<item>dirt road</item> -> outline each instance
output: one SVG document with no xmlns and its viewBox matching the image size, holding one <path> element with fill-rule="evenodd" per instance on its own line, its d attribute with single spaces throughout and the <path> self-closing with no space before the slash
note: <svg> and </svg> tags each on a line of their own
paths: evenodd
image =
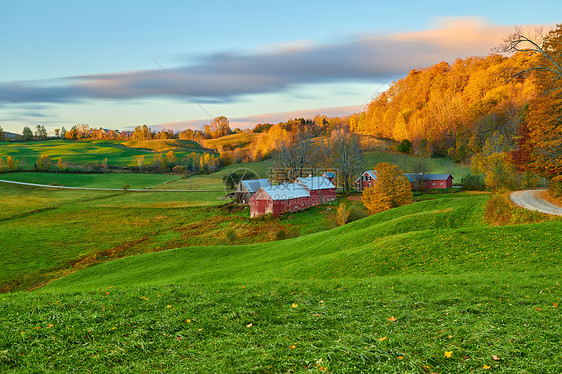
<svg viewBox="0 0 562 374">
<path fill-rule="evenodd" d="M 58 189 L 88 190 L 103 191 L 123 191 L 123 189 L 111 188 L 80 187 L 58 186 L 31 183 L 11 181 L 5 180 L 0 180 L 0 183 L 4 183 L 45 188 Z M 198 190 L 194 189 L 190 190 L 176 189 L 133 189 L 131 188 L 127 190 L 130 192 L 224 192 L 224 190 Z"/>
<path fill-rule="evenodd" d="M 555 215 L 562 215 L 562 208 L 555 205 L 541 198 L 537 193 L 543 190 L 525 190 L 523 191 L 518 191 L 511 193 L 510 198 L 512 202 L 521 207 L 529 210 L 538 211 L 542 213 L 550 214 Z"/>
</svg>

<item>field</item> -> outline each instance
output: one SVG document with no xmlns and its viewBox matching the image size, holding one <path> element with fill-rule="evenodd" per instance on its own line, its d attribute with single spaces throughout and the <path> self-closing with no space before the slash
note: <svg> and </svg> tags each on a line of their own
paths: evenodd
<svg viewBox="0 0 562 374">
<path fill-rule="evenodd" d="M 186 372 L 401 372 L 528 372 L 557 373 L 561 370 L 560 337 L 560 249 L 562 220 L 553 219 L 544 223 L 489 227 L 482 220 L 487 194 L 444 194 L 357 221 L 341 227 L 284 240 L 260 244 L 186 247 L 120 259 L 75 272 L 31 293 L 4 294 L 0 299 L 0 368 L 4 371 L 39 371 Z"/>
<path fill-rule="evenodd" d="M 34 164 L 38 157 L 43 154 L 48 155 L 52 162 L 56 162 L 59 157 L 65 162 L 82 165 L 87 164 L 102 164 L 106 157 L 109 167 L 117 167 L 126 168 L 137 165 L 135 160 L 136 156 L 145 156 L 144 163 L 148 165 L 153 162 L 154 155 L 158 153 L 164 153 L 170 150 L 174 151 L 178 160 L 192 152 L 200 153 L 206 151 L 197 143 L 192 141 L 172 140 L 130 141 L 125 142 L 101 140 L 97 141 L 87 140 L 80 141 L 51 140 L 43 141 L 19 143 L 5 142 L 0 142 L 0 158 L 11 156 L 19 161 L 21 168 L 25 170 L 33 169 Z"/>
</svg>

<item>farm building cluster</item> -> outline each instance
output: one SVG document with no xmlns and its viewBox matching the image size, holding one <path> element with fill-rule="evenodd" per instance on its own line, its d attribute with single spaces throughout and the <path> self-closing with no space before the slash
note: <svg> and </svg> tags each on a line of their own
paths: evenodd
<svg viewBox="0 0 562 374">
<path fill-rule="evenodd" d="M 285 212 L 293 212 L 324 203 L 336 200 L 336 187 L 326 175 L 297 178 L 293 183 L 285 183 L 277 185 L 272 185 L 267 179 L 249 180 L 245 180 L 241 181 L 235 193 L 236 198 L 239 203 L 246 204 L 250 204 L 251 217 L 255 217 L 270 213 L 275 217 Z"/>
<path fill-rule="evenodd" d="M 336 200 L 336 174 L 328 172 L 319 176 L 299 177 L 292 183 L 283 183 L 275 186 L 267 179 L 241 180 L 235 192 L 237 203 L 250 205 L 251 218 L 271 213 L 275 218 L 285 212 L 293 212 L 331 201 Z M 405 173 L 413 190 L 420 189 L 437 189 L 452 188 L 452 181 L 453 177 L 449 174 L 427 174 Z M 372 185 L 376 179 L 376 171 L 370 170 L 362 173 L 354 182 L 357 191 L 362 191 Z"/>
</svg>

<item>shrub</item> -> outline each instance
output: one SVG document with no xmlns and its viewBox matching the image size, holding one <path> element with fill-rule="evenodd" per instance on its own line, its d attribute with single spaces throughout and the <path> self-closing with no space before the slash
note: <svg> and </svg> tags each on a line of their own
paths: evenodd
<svg viewBox="0 0 562 374">
<path fill-rule="evenodd" d="M 387 210 L 391 208 L 408 204 L 411 202 L 412 198 L 411 184 L 410 183 L 399 166 L 387 163 L 380 163 L 375 168 L 376 178 L 370 187 L 363 191 L 362 201 L 365 207 L 373 214 Z"/>
<path fill-rule="evenodd" d="M 549 191 L 552 197 L 558 197 L 562 196 L 562 175 L 560 175 L 555 177 L 550 180 Z"/>
<path fill-rule="evenodd" d="M 408 154 L 412 152 L 412 144 L 410 140 L 406 139 L 404 139 L 398 144 L 397 149 L 399 152 Z"/>
<path fill-rule="evenodd" d="M 129 188 L 130 190 L 130 186 L 131 185 L 127 184 L 123 186 L 122 189 L 124 193 L 128 193 Z"/>
<path fill-rule="evenodd" d="M 236 230 L 232 229 L 228 229 L 230 230 L 227 230 L 226 235 L 227 240 L 232 244 L 233 243 L 237 240 L 237 235 Z"/>
<path fill-rule="evenodd" d="M 469 173 L 465 177 L 461 178 L 460 182 L 463 190 L 480 191 L 484 190 L 486 186 L 484 179 L 482 175 L 473 175 Z"/>
<path fill-rule="evenodd" d="M 281 229 L 275 234 L 275 240 L 283 240 L 287 238 L 287 234 L 285 230 Z"/>
</svg>

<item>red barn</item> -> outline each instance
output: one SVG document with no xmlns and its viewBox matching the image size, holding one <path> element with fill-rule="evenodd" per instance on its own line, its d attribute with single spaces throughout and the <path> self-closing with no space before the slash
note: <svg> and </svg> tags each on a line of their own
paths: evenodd
<svg viewBox="0 0 562 374">
<path fill-rule="evenodd" d="M 406 175 L 411 184 L 413 190 L 418 188 L 417 184 L 419 183 L 421 178 L 423 178 L 424 189 L 437 189 L 452 188 L 452 183 L 453 177 L 449 174 L 428 174 L 424 176 L 414 173 L 406 173 Z"/>
<path fill-rule="evenodd" d="M 357 191 L 362 191 L 367 188 L 371 186 L 376 179 L 376 173 L 375 169 L 370 171 L 366 171 L 361 174 L 359 178 L 356 179 L 354 183 Z"/>
<path fill-rule="evenodd" d="M 303 186 L 310 194 L 311 204 L 316 205 L 335 200 L 336 198 L 336 188 L 332 182 L 327 178 L 323 176 L 317 177 L 310 176 L 308 177 L 303 177 L 297 178 L 295 182 Z"/>
<path fill-rule="evenodd" d="M 250 207 L 251 217 L 255 217 L 269 213 L 272 213 L 275 218 L 281 214 L 287 211 L 293 212 L 298 210 L 305 209 L 311 206 L 311 202 L 310 193 L 301 185 L 297 183 L 284 184 L 273 186 L 262 186 L 250 199 Z"/>
</svg>

